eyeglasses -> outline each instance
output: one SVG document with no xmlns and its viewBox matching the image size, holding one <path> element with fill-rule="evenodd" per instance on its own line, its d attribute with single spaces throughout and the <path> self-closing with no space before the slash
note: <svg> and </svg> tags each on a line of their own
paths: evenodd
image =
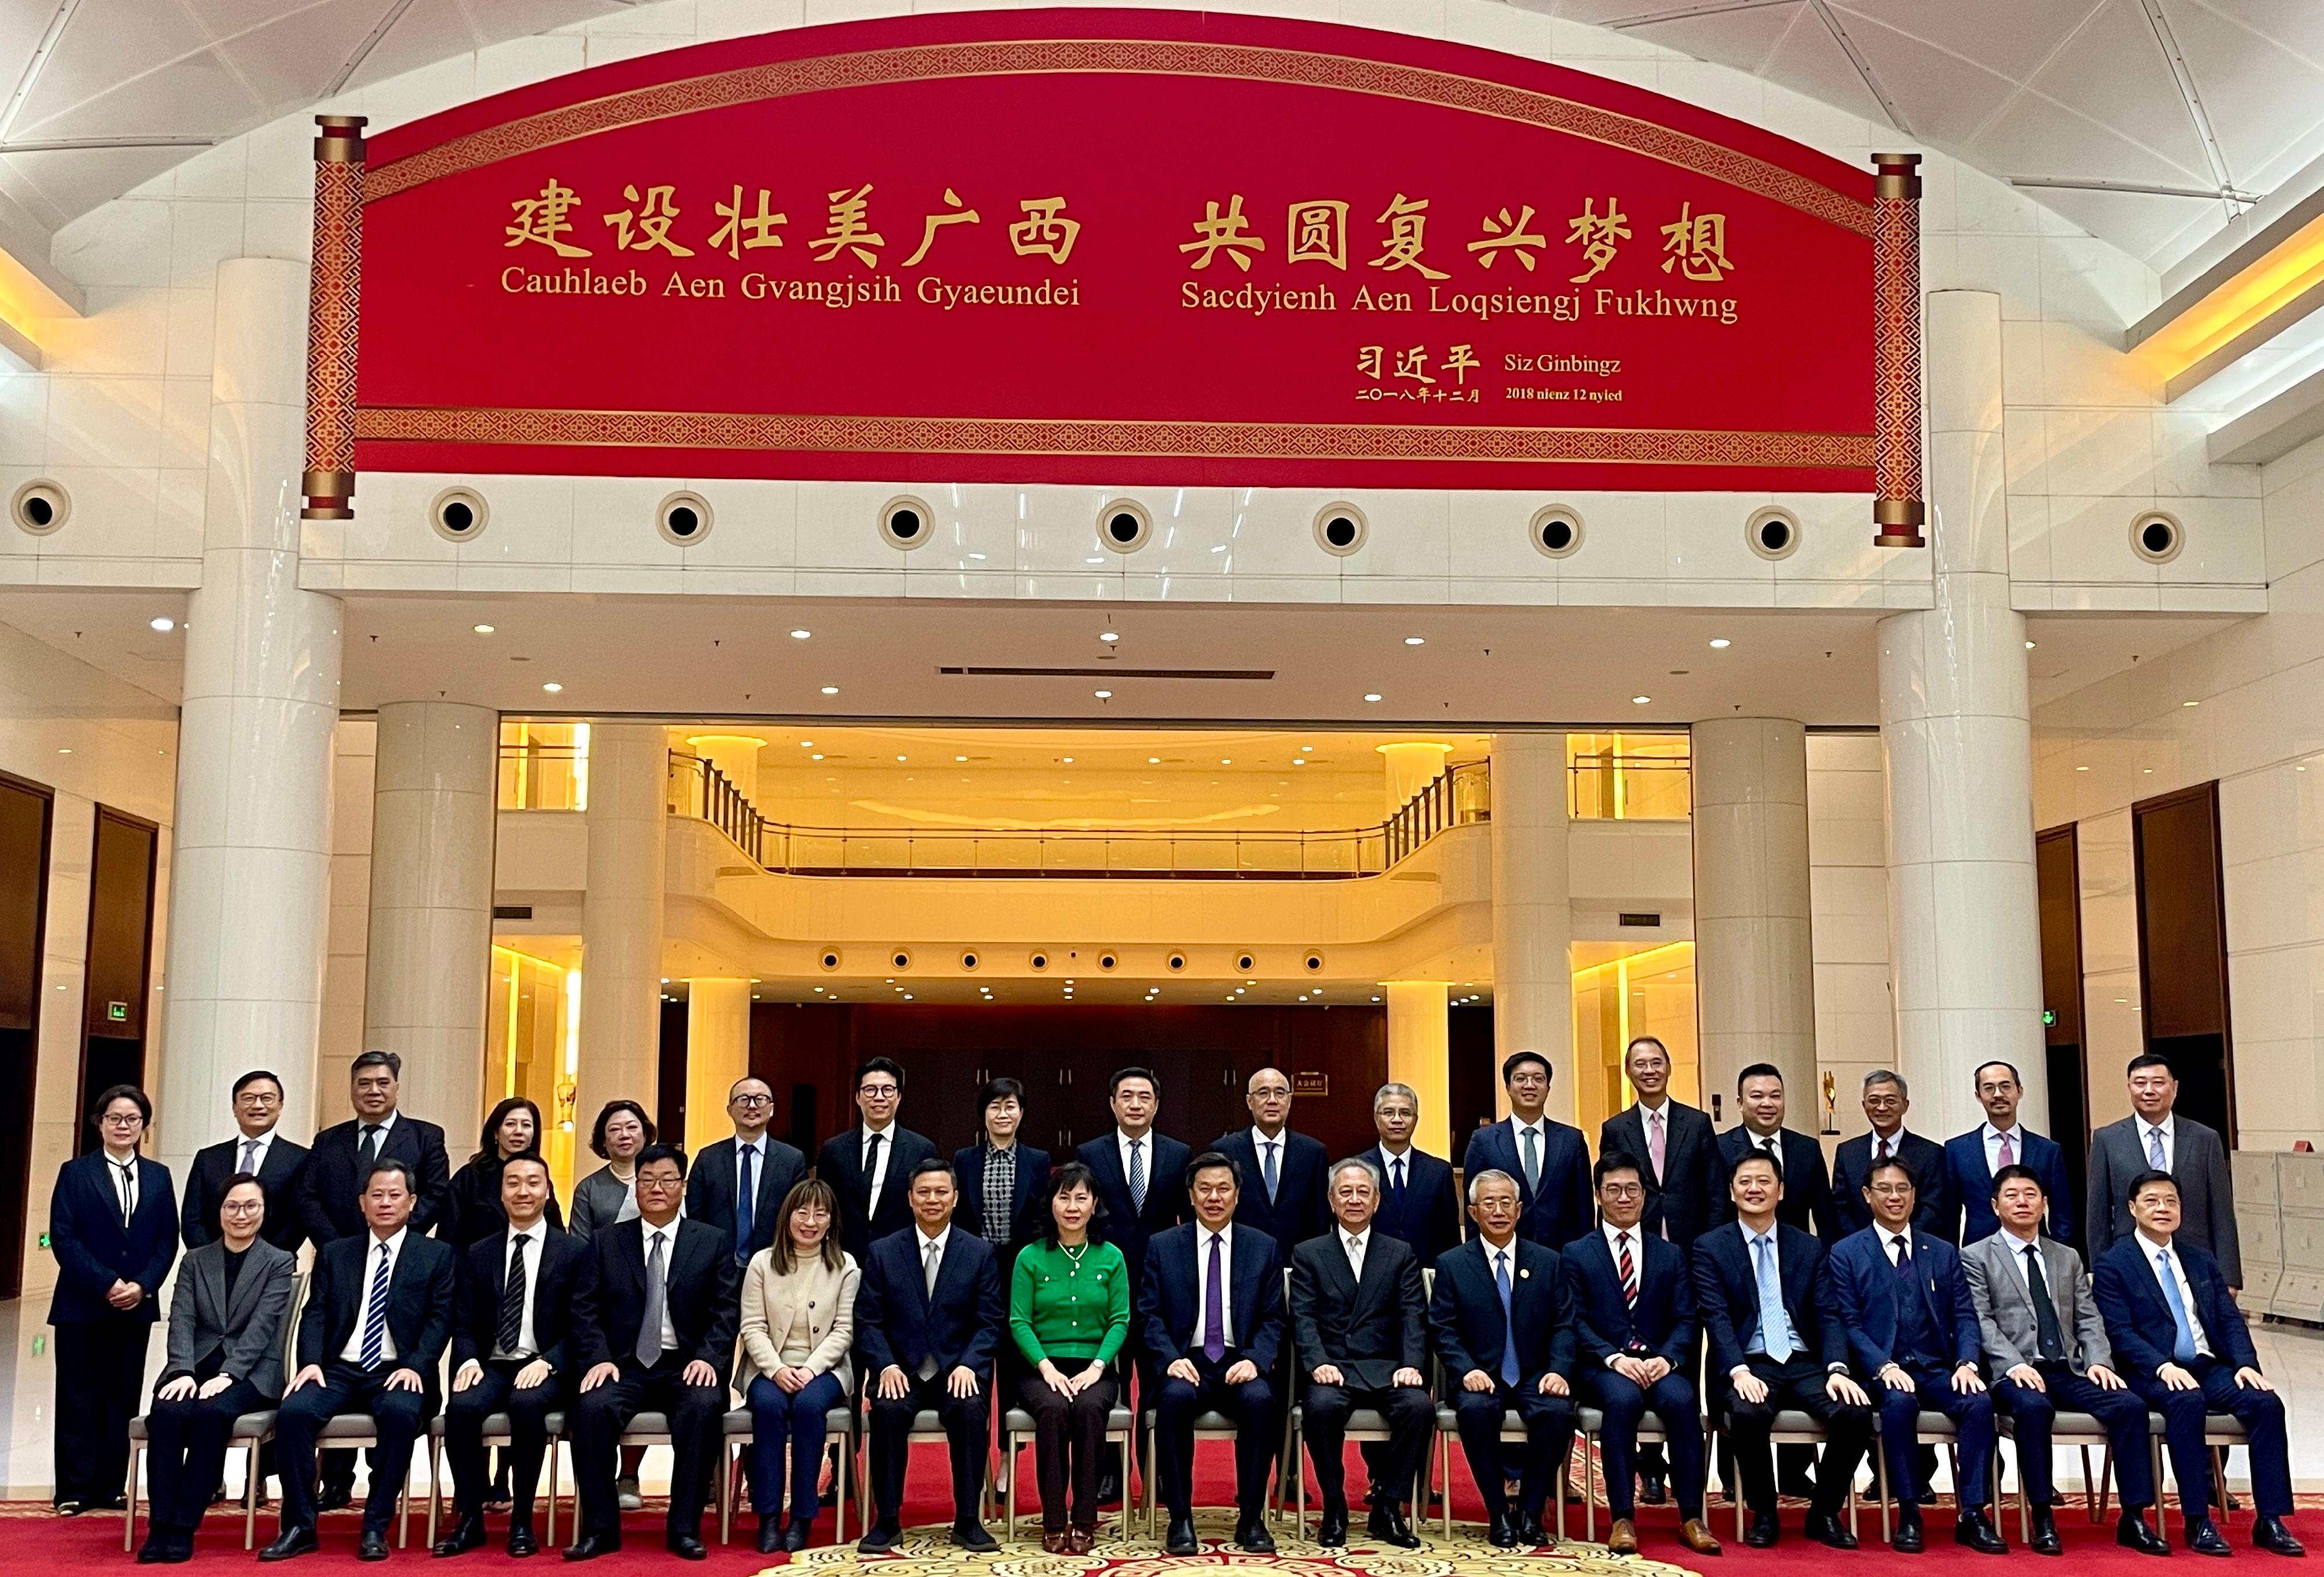
<svg viewBox="0 0 2324 1577">
<path fill-rule="evenodd" d="M 1876 1183 L 1867 1185 L 1871 1193 L 1885 1197 L 1898 1197 L 1914 1193 L 1914 1185 L 1907 1183 L 1891 1183 L 1885 1184 Z"/>
<path fill-rule="evenodd" d="M 1600 1186 L 1600 1192 L 1607 1197 L 1623 1199 L 1642 1196 L 1644 1191 L 1643 1185 L 1635 1183 L 1628 1185 L 1608 1183 Z"/>
<path fill-rule="evenodd" d="M 104 1126 L 128 1128 L 139 1126 L 145 1120 L 142 1114 L 134 1111 L 126 1113 L 107 1112 L 101 1117 L 100 1121 Z"/>
<path fill-rule="evenodd" d="M 859 1093 L 872 1097 L 891 1097 L 899 1093 L 899 1086 L 893 1084 L 863 1084 L 859 1086 Z"/>
<path fill-rule="evenodd" d="M 264 1208 L 263 1200 L 249 1202 L 224 1202 L 221 1205 L 222 1213 L 231 1215 L 242 1215 L 257 1213 Z"/>
<path fill-rule="evenodd" d="M 773 1097 L 768 1094 L 745 1094 L 733 1097 L 730 1104 L 743 1106 L 772 1106 Z"/>
</svg>

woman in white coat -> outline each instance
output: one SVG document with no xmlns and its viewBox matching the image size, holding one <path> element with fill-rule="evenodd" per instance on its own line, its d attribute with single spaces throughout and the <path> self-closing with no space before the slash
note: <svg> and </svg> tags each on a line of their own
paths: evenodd
<svg viewBox="0 0 2324 1577">
<path fill-rule="evenodd" d="M 759 1521 L 759 1553 L 805 1548 L 819 1503 L 817 1486 L 828 1410 L 843 1405 L 852 1388 L 849 1360 L 860 1268 L 838 1244 L 837 1197 L 830 1184 L 809 1177 L 793 1187 L 783 1202 L 773 1242 L 752 1257 L 745 1273 L 740 1326 L 742 1357 L 736 1381 L 754 1418 L 749 1486 Z M 786 1526 L 781 1519 L 787 1445 L 789 1452 L 790 1517 Z"/>
</svg>

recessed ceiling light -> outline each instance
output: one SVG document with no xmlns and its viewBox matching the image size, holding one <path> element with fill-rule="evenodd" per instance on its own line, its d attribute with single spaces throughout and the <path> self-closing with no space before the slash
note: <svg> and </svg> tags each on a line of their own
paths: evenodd
<svg viewBox="0 0 2324 1577">
<path fill-rule="evenodd" d="M 1074 764 L 1074 758 L 1069 757 L 1061 758 L 1062 764 Z"/>
<path fill-rule="evenodd" d="M 1405 644 L 1409 647 L 1415 647 L 1425 644 L 1425 638 L 1418 636 L 1408 636 L 1404 639 Z"/>
<path fill-rule="evenodd" d="M 2034 650 L 2037 644 L 2034 641 L 2028 639 L 2024 643 L 2025 650 Z"/>
<path fill-rule="evenodd" d="M 2075 770 L 2079 772 L 2087 772 L 2090 770 L 2089 767 L 2086 765 L 2077 766 Z"/>
<path fill-rule="evenodd" d="M 74 753 L 70 747 L 60 747 L 56 752 L 60 755 L 69 755 Z M 63 990 L 65 986 L 60 985 L 58 990 Z"/>
<path fill-rule="evenodd" d="M 899 753 L 895 759 L 899 762 L 903 762 L 907 761 L 908 758 L 905 754 Z"/>
<path fill-rule="evenodd" d="M 2200 701 L 2193 699 L 2189 699 L 2182 702 L 2182 706 L 2190 708 L 2200 706 Z"/>
<path fill-rule="evenodd" d="M 805 641 L 811 637 L 811 632 L 805 629 L 794 629 L 789 632 L 790 638 L 800 641 Z"/>
<path fill-rule="evenodd" d="M 837 686 L 825 686 L 821 687 L 821 694 L 827 696 L 836 696 L 839 692 Z"/>
<path fill-rule="evenodd" d="M 1222 758 L 1219 764 L 1222 766 L 1231 766 L 1233 764 L 1231 759 L 1226 758 Z"/>
<path fill-rule="evenodd" d="M 1645 695 L 1637 695 L 1632 697 L 1633 705 L 1646 705 L 1651 702 L 1652 697 Z"/>
<path fill-rule="evenodd" d="M 473 626 L 474 632 L 487 635 L 494 632 L 496 627 L 490 623 L 479 623 Z"/>
<path fill-rule="evenodd" d="M 1294 758 L 1292 764 L 1295 766 L 1303 766 L 1307 764 L 1305 758 Z"/>
<path fill-rule="evenodd" d="M 543 684 L 542 688 L 545 692 L 553 694 L 561 693 L 564 687 L 558 682 L 551 681 Z"/>
<path fill-rule="evenodd" d="M 1098 689 L 1093 692 L 1094 697 L 1102 700 L 1111 698 L 1113 693 L 1109 689 Z"/>
<path fill-rule="evenodd" d="M 811 755 L 811 761 L 819 761 L 825 760 L 825 755 L 821 752 L 816 752 Z"/>
<path fill-rule="evenodd" d="M 167 616 L 156 616 L 149 622 L 150 628 L 158 632 L 169 632 L 175 629 L 175 620 Z"/>
<path fill-rule="evenodd" d="M 810 740 L 802 740 L 798 742 L 800 748 L 812 749 L 814 742 Z"/>
<path fill-rule="evenodd" d="M 1110 643 L 1118 641 L 1120 637 L 1118 632 L 1109 631 L 1101 633 L 1099 639 L 1102 641 Z"/>
<path fill-rule="evenodd" d="M 955 755 L 955 761 L 963 763 L 966 762 L 969 758 L 964 755 Z"/>
<path fill-rule="evenodd" d="M 1161 758 L 1149 756 L 1148 759 L 1148 764 L 1160 764 Z"/>
<path fill-rule="evenodd" d="M 1379 703 L 1383 699 L 1380 693 L 1373 692 L 1364 694 L 1363 699 L 1368 703 Z"/>
<path fill-rule="evenodd" d="M 1709 643 L 1711 648 L 1716 650 L 1726 650 L 1731 646 L 1731 640 L 1722 637 L 1711 638 Z"/>
</svg>

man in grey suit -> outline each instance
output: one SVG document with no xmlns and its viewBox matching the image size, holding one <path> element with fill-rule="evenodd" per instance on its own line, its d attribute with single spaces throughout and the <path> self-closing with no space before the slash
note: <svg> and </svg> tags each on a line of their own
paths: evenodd
<svg viewBox="0 0 2324 1577">
<path fill-rule="evenodd" d="M 2021 1163 L 2003 1167 L 1994 1180 L 1992 1204 L 2000 1230 L 1961 1248 L 1961 1257 L 1978 1323 L 1997 1408 L 2012 1418 L 2024 1488 L 2032 1508 L 2031 1548 L 2039 1554 L 2061 1554 L 2062 1548 L 2051 1506 L 2052 1425 L 2059 1411 L 2092 1414 L 2105 1426 L 2112 1447 L 2122 1507 L 2116 1542 L 2143 1554 L 2168 1555 L 2169 1547 L 2144 1518 L 2156 1493 L 2146 1442 L 2147 1406 L 2115 1370 L 2111 1347 L 2076 1250 L 2041 1231 L 2050 1204 L 2041 1175 Z"/>
<path fill-rule="evenodd" d="M 2214 1256 L 2231 1291 L 2239 1291 L 2243 1283 L 2230 1171 L 2224 1144 L 2217 1130 L 2173 1112 L 2180 1084 L 2167 1057 L 2149 1052 L 2132 1059 L 2126 1070 L 2133 1115 L 2097 1130 L 2091 1139 L 2085 1215 L 2092 1265 L 2114 1244 L 2135 1231 L 2126 1203 L 2131 1179 L 2149 1170 L 2168 1171 L 2177 1183 L 2183 1212 L 2179 1239 Z"/>
</svg>

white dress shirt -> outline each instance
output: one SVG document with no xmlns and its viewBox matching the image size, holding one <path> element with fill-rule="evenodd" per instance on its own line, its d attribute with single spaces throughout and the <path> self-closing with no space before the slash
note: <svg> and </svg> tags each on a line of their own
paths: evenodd
<svg viewBox="0 0 2324 1577">
<path fill-rule="evenodd" d="M 1901 1231 L 1893 1231 L 1884 1226 L 1877 1229 L 1883 1257 L 1893 1266 L 1896 1263 L 1898 1245 L 1902 1244 L 1905 1263 L 1911 1264 L 1915 1257 L 1909 1227 Z"/>
<path fill-rule="evenodd" d="M 1116 1140 L 1125 1188 L 1131 1175 L 1130 1157 L 1133 1146 L 1142 1147 L 1142 1170 L 1147 1187 L 1150 1191 L 1155 1182 L 1155 1134 L 1151 1129 L 1134 1139 L 1117 1127 Z"/>
<path fill-rule="evenodd" d="M 1988 1122 L 1983 1126 L 1981 1134 L 1988 1173 L 1997 1172 L 2001 1164 L 1999 1157 L 2002 1132 Z M 2014 1164 L 2024 1165 L 2026 1134 L 2020 1123 L 2007 1131 L 2012 1148 Z"/>
<path fill-rule="evenodd" d="M 1195 1259 L 1197 1317 L 1190 1349 L 1197 1352 L 1204 1347 L 1207 1331 L 1204 1319 L 1207 1306 L 1210 1254 L 1213 1241 L 1219 1245 L 1223 1282 L 1220 1289 L 1222 1329 L 1219 1335 L 1229 1350 L 1235 1348 L 1232 1296 L 1232 1222 L 1215 1233 L 1198 1224 L 1196 1228 Z"/>
<path fill-rule="evenodd" d="M 2031 1269 L 2024 1250 L 2030 1247 L 2039 1249 L 2039 1235 L 2031 1240 L 2021 1239 L 2006 1225 L 1999 1233 L 2006 1244 L 2019 1280 L 2032 1301 L 2032 1281 Z M 2045 1264 L 2043 1270 L 2046 1287 L 2048 1273 Z M 2053 1296 L 2055 1289 L 2050 1288 Z"/>
<path fill-rule="evenodd" d="M 670 1312 L 669 1279 L 674 1262 L 680 1217 L 661 1227 L 655 1227 L 650 1222 L 641 1222 L 643 1258 L 646 1265 L 650 1268 L 657 1242 L 660 1242 L 664 1267 L 664 1296 L 659 1338 L 662 1351 L 676 1351 L 679 1343 Z"/>
<path fill-rule="evenodd" d="M 881 1139 L 876 1161 L 872 1167 L 869 1185 L 868 1200 L 870 1208 L 876 1210 L 893 1153 L 897 1125 L 891 1120 L 886 1128 L 875 1129 L 867 1123 L 859 1128 L 859 1165 L 868 1158 L 872 1138 L 876 1134 Z M 761 1151 L 761 1156 L 754 1177 L 763 1177 L 764 1155 Z"/>
<path fill-rule="evenodd" d="M 1396 1150 L 1382 1141 L 1379 1147 L 1381 1156 L 1382 1187 L 1391 1187 L 1397 1185 L 1396 1168 L 1401 1167 L 1403 1170 L 1402 1184 L 1407 1186 L 1412 1183 L 1415 1146 L 1408 1145 L 1401 1150 Z"/>
<path fill-rule="evenodd" d="M 1360 1284 L 1365 1257 L 1369 1248 L 1371 1229 L 1368 1226 L 1362 1232 L 1350 1232 L 1343 1227 L 1335 1228 L 1349 1262 L 1351 1272 L 1357 1282 Z"/>
<path fill-rule="evenodd" d="M 2137 1147 L 2143 1161 L 2149 1157 L 2153 1134 L 2160 1133 L 2165 1170 L 2172 1170 L 2175 1163 L 2175 1113 L 2166 1114 L 2159 1124 L 2153 1124 L 2144 1118 L 2134 1115 Z"/>
<path fill-rule="evenodd" d="M 234 1170 L 256 1175 L 263 1169 L 278 1130 L 271 1128 L 263 1134 L 254 1136 L 238 1133 L 234 1140 Z"/>
<path fill-rule="evenodd" d="M 521 1231 L 512 1227 L 504 1235 L 502 1255 L 504 1277 L 518 1238 L 529 1240 L 524 1251 L 525 1288 L 518 1345 L 514 1351 L 497 1351 L 498 1333 L 495 1330 L 495 1358 L 530 1359 L 540 1355 L 534 1319 L 534 1310 L 540 1280 L 547 1229 L 545 1218 Z"/>
<path fill-rule="evenodd" d="M 2193 1291 L 2180 1258 L 2172 1244 L 2155 1240 L 2139 1229 L 2135 1234 L 2140 1245 L 2142 1255 L 2161 1286 L 2162 1271 L 2154 1264 L 2157 1254 L 2166 1255 L 2170 1271 L 2175 1281 L 2179 1296 L 2185 1310 L 2198 1355 L 2206 1358 L 2217 1358 L 2217 1353 L 2207 1335 Z M 2140 1118 L 2141 1140 L 2144 1147 L 2145 1121 Z M 2168 1129 L 2165 1125 L 2166 1148 L 2168 1144 Z"/>
<path fill-rule="evenodd" d="M 392 1236 L 383 1240 L 387 1250 L 385 1265 L 382 1266 L 379 1249 L 383 1240 L 368 1231 L 364 1236 L 364 1274 L 359 1291 L 352 1335 L 338 1355 L 343 1361 L 359 1365 L 362 1361 L 366 1323 L 374 1285 L 381 1276 L 392 1278 L 410 1229 L 401 1227 Z M 383 1332 L 381 1352 L 383 1367 L 399 1357 L 391 1328 Z"/>
<path fill-rule="evenodd" d="M 141 1199 L 138 1161 L 138 1152 L 133 1149 L 124 1164 L 108 1149 L 100 1149 L 108 1167 L 106 1183 L 117 1206 L 121 1209 L 124 1223 L 134 1217 Z"/>
<path fill-rule="evenodd" d="M 1254 1123 L 1249 1131 L 1259 1169 L 1259 1185 L 1264 1190 L 1266 1168 L 1270 1147 L 1273 1147 L 1278 1188 L 1281 1182 L 1284 1165 L 1287 1157 L 1288 1140 L 1290 1134 L 1287 1125 L 1270 1138 Z"/>
<path fill-rule="evenodd" d="M 1900 1124 L 1895 1132 L 1885 1140 L 1876 1130 L 1869 1133 L 1870 1146 L 1868 1155 L 1870 1161 L 1877 1163 L 1885 1158 L 1901 1158 L 1901 1148 L 1903 1141 L 1907 1135 L 1907 1130 Z M 1884 1142 L 1887 1147 L 1885 1157 L 1883 1150 Z"/>
<path fill-rule="evenodd" d="M 1618 1275 L 1623 1239 L 1629 1240 L 1634 1271 L 1642 1285 L 1644 1269 L 1643 1240 L 1646 1235 L 1642 1223 L 1628 1228 L 1619 1228 L 1601 1222 L 1601 1230 Z"/>
</svg>

